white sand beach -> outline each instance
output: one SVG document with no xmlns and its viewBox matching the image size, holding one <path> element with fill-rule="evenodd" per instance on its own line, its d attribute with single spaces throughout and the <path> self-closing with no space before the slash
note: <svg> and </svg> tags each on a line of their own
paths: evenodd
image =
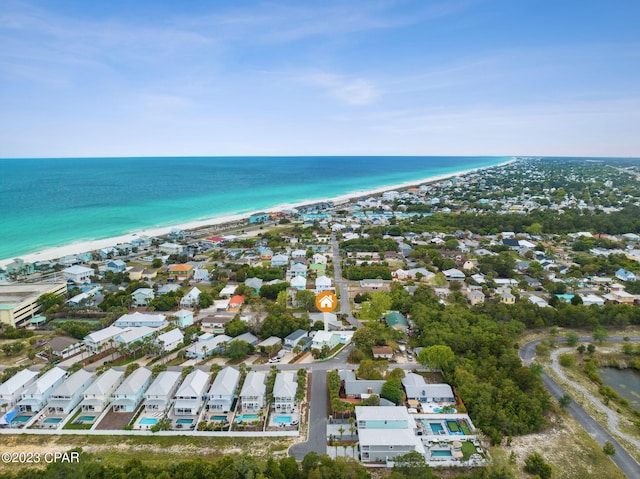
<svg viewBox="0 0 640 479">
<path fill-rule="evenodd" d="M 202 220 L 141 230 L 115 237 L 85 241 L 81 241 L 19 256 L 25 263 L 34 263 L 40 261 L 49 261 L 66 256 L 78 254 L 130 242 L 140 236 L 156 237 L 166 235 L 175 229 L 190 230 L 240 221 L 249 217 L 258 211 L 249 213 L 221 216 Z M 432 183 L 455 177 L 459 177 L 483 170 L 506 166 L 517 160 L 513 159 L 499 164 L 486 167 L 467 170 L 450 174 L 439 175 L 419 180 L 362 191 L 355 191 L 338 197 L 309 199 L 289 204 L 282 204 L 263 209 L 270 212 L 282 211 L 314 203 L 330 201 L 337 202 L 379 194 L 389 190 L 403 189 L 428 183 Z M 0 268 L 14 262 L 13 258 L 0 260 Z"/>
</svg>

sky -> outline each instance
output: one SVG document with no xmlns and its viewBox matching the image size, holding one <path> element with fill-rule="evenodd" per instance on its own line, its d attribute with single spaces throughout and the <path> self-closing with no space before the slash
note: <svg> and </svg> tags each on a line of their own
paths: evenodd
<svg viewBox="0 0 640 479">
<path fill-rule="evenodd" d="M 324 155 L 441 155 L 640 156 L 640 3 L 636 0 L 325 0 L 209 1 L 111 0 L 105 3 L 80 0 L 1 0 L 0 5 L 0 157 Z"/>
</svg>

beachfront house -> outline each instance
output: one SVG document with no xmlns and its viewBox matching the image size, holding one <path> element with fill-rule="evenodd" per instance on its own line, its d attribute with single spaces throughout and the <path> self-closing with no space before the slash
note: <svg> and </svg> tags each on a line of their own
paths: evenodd
<svg viewBox="0 0 640 479">
<path fill-rule="evenodd" d="M 168 255 L 181 255 L 184 251 L 185 247 L 179 244 L 166 242 L 159 246 L 159 250 L 164 253 Z"/>
<path fill-rule="evenodd" d="M 114 412 L 134 412 L 142 400 L 144 393 L 150 385 L 152 377 L 151 371 L 143 367 L 134 370 L 128 377 L 127 376 L 114 393 L 112 407 Z"/>
<path fill-rule="evenodd" d="M 118 319 L 111 325 L 121 328 L 136 327 L 140 327 L 144 326 L 152 328 L 163 328 L 167 326 L 168 322 L 166 316 L 160 313 L 156 314 L 149 313 L 133 312 L 135 313 L 125 314 Z"/>
<path fill-rule="evenodd" d="M 113 369 L 109 369 L 101 375 L 84 391 L 81 406 L 83 412 L 93 412 L 98 413 L 102 412 L 111 399 L 113 393 L 124 380 L 124 371 L 117 371 Z"/>
<path fill-rule="evenodd" d="M 106 265 L 107 270 L 114 273 L 124 272 L 126 269 L 126 264 L 123 260 L 119 259 L 114 259 L 116 260 L 110 260 Z"/>
<path fill-rule="evenodd" d="M 86 267 L 78 265 L 73 266 L 69 267 L 62 270 L 63 277 L 68 281 L 78 284 L 89 283 L 91 282 L 91 277 L 95 275 L 95 271 L 91 268 Z"/>
<path fill-rule="evenodd" d="M 221 412 L 228 412 L 231 410 L 240 378 L 240 373 L 237 369 L 230 367 L 226 367 L 218 373 L 208 393 L 208 407 L 210 411 Z"/>
<path fill-rule="evenodd" d="M 426 452 L 419 436 L 415 434 L 416 426 L 415 421 L 408 413 L 406 407 L 362 406 L 355 406 L 361 462 L 366 463 L 374 462 L 381 463 L 386 463 L 396 457 L 412 452 L 418 452 L 421 456 Z"/>
<path fill-rule="evenodd" d="M 184 339 L 184 335 L 181 330 L 176 328 L 159 335 L 154 341 L 161 349 L 163 353 L 171 351 L 182 345 Z"/>
<path fill-rule="evenodd" d="M 203 402 L 210 380 L 210 376 L 204 372 L 196 369 L 187 375 L 174 397 L 175 401 L 173 409 L 175 416 L 194 416 L 198 414 Z"/>
<path fill-rule="evenodd" d="M 38 376 L 38 372 L 27 369 L 23 369 L 0 385 L 0 404 L 4 405 L 8 409 L 12 408 L 19 399 L 23 391 L 33 383 L 35 382 Z"/>
<path fill-rule="evenodd" d="M 180 383 L 181 375 L 180 371 L 162 371 L 151 384 L 144 394 L 144 402 L 145 410 L 155 412 L 164 412 L 170 403 Z"/>
<path fill-rule="evenodd" d="M 44 406 L 48 400 L 52 392 L 63 382 L 67 372 L 59 367 L 55 367 L 48 371 L 25 389 L 20 396 L 20 400 L 17 405 L 21 411 L 28 412 L 39 412 Z"/>
<path fill-rule="evenodd" d="M 295 406 L 295 398 L 297 390 L 297 382 L 294 373 L 290 372 L 279 372 L 276 377 L 276 378 L 273 390 L 273 406 L 276 412 L 292 412 Z"/>
<path fill-rule="evenodd" d="M 265 374 L 261 372 L 252 371 L 246 376 L 240 395 L 240 399 L 242 411 L 253 411 L 263 409 L 266 391 L 266 386 L 265 382 L 266 378 Z"/>
<path fill-rule="evenodd" d="M 73 409 L 77 406 L 82 399 L 82 395 L 88 386 L 93 382 L 94 378 L 93 374 L 83 369 L 80 369 L 67 378 L 64 382 L 54 389 L 50 396 L 47 406 L 48 414 L 70 414 Z"/>
</svg>

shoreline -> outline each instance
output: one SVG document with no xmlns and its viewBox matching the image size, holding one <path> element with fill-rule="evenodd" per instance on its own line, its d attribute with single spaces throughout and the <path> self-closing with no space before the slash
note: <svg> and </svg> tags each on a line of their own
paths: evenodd
<svg viewBox="0 0 640 479">
<path fill-rule="evenodd" d="M 466 170 L 392 185 L 387 185 L 366 190 L 356 191 L 333 197 L 301 200 L 294 203 L 284 203 L 247 213 L 231 214 L 223 216 L 216 216 L 200 220 L 194 220 L 183 223 L 148 228 L 113 237 L 94 240 L 84 240 L 59 246 L 51 247 L 38 251 L 21 255 L 11 258 L 0 259 L 0 268 L 12 263 L 16 259 L 20 259 L 27 263 L 34 263 L 40 261 L 50 261 L 70 255 L 75 255 L 125 243 L 129 243 L 138 237 L 145 236 L 152 238 L 166 235 L 176 229 L 191 231 L 224 224 L 232 223 L 249 218 L 253 214 L 261 211 L 278 212 L 320 202 L 348 201 L 397 189 L 404 189 L 414 186 L 438 182 L 447 179 L 466 175 L 484 170 L 506 166 L 517 161 L 515 157 L 507 161 L 494 165 Z"/>
</svg>

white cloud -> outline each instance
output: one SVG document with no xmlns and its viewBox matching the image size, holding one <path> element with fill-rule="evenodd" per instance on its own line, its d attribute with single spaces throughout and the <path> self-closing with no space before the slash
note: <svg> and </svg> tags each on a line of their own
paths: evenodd
<svg viewBox="0 0 640 479">
<path fill-rule="evenodd" d="M 327 94 L 343 103 L 353 106 L 359 106 L 368 105 L 374 103 L 381 95 L 380 91 L 370 81 L 363 78 L 350 78 L 342 75 L 326 73 L 318 73 L 306 76 L 302 79 L 307 83 L 324 88 Z"/>
</svg>

